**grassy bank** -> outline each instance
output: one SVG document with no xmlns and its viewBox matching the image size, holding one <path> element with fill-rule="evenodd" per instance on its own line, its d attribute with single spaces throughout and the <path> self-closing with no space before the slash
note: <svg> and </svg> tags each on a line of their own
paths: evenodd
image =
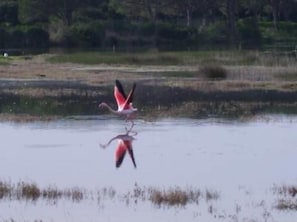
<svg viewBox="0 0 297 222">
<path fill-rule="evenodd" d="M 71 53 L 55 55 L 49 58 L 48 61 L 54 63 L 64 63 L 95 64 L 117 64 L 140 65 L 192 65 L 205 64 L 234 65 L 275 66 L 282 65 L 287 66 L 296 64 L 297 55 L 291 54 L 286 54 L 269 51 L 265 52 L 255 51 L 237 50 L 239 51 L 188 51 L 162 52 L 154 51 L 129 53 L 115 52 L 114 53 L 108 52 L 83 52 Z"/>
</svg>

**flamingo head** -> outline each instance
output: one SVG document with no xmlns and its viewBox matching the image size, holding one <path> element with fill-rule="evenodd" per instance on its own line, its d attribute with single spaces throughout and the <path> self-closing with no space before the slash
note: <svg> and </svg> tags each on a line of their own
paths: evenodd
<svg viewBox="0 0 297 222">
<path fill-rule="evenodd" d="M 107 104 L 104 102 L 101 103 L 97 106 L 100 108 L 107 107 Z"/>
</svg>

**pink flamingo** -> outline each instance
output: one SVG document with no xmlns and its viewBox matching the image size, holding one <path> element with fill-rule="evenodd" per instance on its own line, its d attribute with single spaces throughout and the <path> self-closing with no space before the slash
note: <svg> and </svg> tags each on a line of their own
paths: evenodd
<svg viewBox="0 0 297 222">
<path fill-rule="evenodd" d="M 110 112 L 115 114 L 118 115 L 126 117 L 126 120 L 130 119 L 134 116 L 133 115 L 137 110 L 137 108 L 134 108 L 132 104 L 133 96 L 136 86 L 136 84 L 134 83 L 132 88 L 127 97 L 126 95 L 122 86 L 122 85 L 119 80 L 117 80 L 115 81 L 114 92 L 114 96 L 116 100 L 118 108 L 117 110 L 112 109 L 109 105 L 104 102 L 103 102 L 100 104 L 99 105 L 100 109 L 102 107 L 106 107 Z"/>
<path fill-rule="evenodd" d="M 119 168 L 121 165 L 125 156 L 126 152 L 128 151 L 130 157 L 135 168 L 136 168 L 136 162 L 134 156 L 132 144 L 132 142 L 134 139 L 135 138 L 131 135 L 128 134 L 133 131 L 127 131 L 127 133 L 125 134 L 121 134 L 116 136 L 111 139 L 110 139 L 108 143 L 104 145 L 99 145 L 103 148 L 105 148 L 111 144 L 111 142 L 117 139 L 118 139 L 118 143 L 117 148 L 115 154 L 116 163 L 116 167 Z M 135 136 L 138 133 L 134 132 L 133 132 Z"/>
</svg>

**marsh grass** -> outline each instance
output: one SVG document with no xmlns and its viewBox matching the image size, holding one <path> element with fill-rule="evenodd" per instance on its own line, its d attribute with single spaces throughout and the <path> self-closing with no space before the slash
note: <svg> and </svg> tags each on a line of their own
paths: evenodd
<svg viewBox="0 0 297 222">
<path fill-rule="evenodd" d="M 0 199 L 6 198 L 11 196 L 12 188 L 10 184 L 6 182 L 0 181 Z"/>
<path fill-rule="evenodd" d="M 202 191 L 198 189 L 189 188 L 187 189 L 183 189 L 179 187 L 173 187 L 175 188 L 163 189 L 164 190 L 157 188 L 151 188 L 149 192 L 149 199 L 154 205 L 161 206 L 161 205 L 168 206 L 184 206 L 187 204 L 192 203 L 199 204 L 199 201 L 203 199 L 208 202 L 208 201 L 215 200 L 219 199 L 220 194 L 216 191 L 205 190 L 205 192 Z"/>
<path fill-rule="evenodd" d="M 42 191 L 38 188 L 36 184 L 32 183 L 28 183 L 22 182 L 17 184 L 17 199 L 22 199 L 35 201 L 36 200 L 41 196 Z"/>
<path fill-rule="evenodd" d="M 140 200 L 142 202 L 149 201 L 154 205 L 159 206 L 184 206 L 188 204 L 198 204 L 200 200 L 204 199 L 205 201 L 216 200 L 220 197 L 217 191 L 206 190 L 205 192 L 195 188 L 182 188 L 177 186 L 175 187 L 162 189 L 154 187 L 142 187 L 136 184 L 134 185 L 133 189 L 124 193 L 118 193 L 114 187 L 104 187 L 96 191 L 88 190 L 81 187 L 75 187 L 63 189 L 60 189 L 55 186 L 49 186 L 46 188 L 40 188 L 36 183 L 18 182 L 16 185 L 9 182 L 0 181 L 0 200 L 22 200 L 35 202 L 39 200 L 45 200 L 55 204 L 59 200 L 64 199 L 79 203 L 80 202 L 87 199 L 93 199 L 97 200 L 98 204 L 103 204 L 102 201 L 107 200 L 115 200 L 124 201 L 128 205 L 131 203 L 137 204 Z"/>
<path fill-rule="evenodd" d="M 297 200 L 281 199 L 280 198 L 277 202 L 276 207 L 275 205 L 276 209 L 281 210 L 297 210 Z"/>
<path fill-rule="evenodd" d="M 183 206 L 185 205 L 190 201 L 190 197 L 188 193 L 189 192 L 184 191 L 179 188 L 174 188 L 176 189 L 170 189 L 167 191 L 163 190 L 163 191 L 156 189 L 152 189 L 151 192 L 150 198 L 151 202 L 159 206 L 162 205 L 170 205 L 168 206 L 179 205 Z"/>
<path fill-rule="evenodd" d="M 16 184 L 17 185 L 7 182 L 0 181 L 0 199 L 7 199 L 7 198 L 11 199 L 31 201 L 36 201 L 40 199 L 51 200 L 56 200 L 64 198 L 65 199 L 69 199 L 75 202 L 78 202 L 86 198 L 85 194 L 85 190 L 82 188 L 75 187 L 62 190 L 54 186 L 50 186 L 47 188 L 42 189 L 35 183 L 30 183 L 21 181 Z"/>
<path fill-rule="evenodd" d="M 276 209 L 281 210 L 297 210 L 297 186 L 291 185 L 283 185 L 281 186 L 274 186 L 273 188 L 273 192 L 281 196 L 277 201 L 276 206 L 275 204 Z"/>
</svg>

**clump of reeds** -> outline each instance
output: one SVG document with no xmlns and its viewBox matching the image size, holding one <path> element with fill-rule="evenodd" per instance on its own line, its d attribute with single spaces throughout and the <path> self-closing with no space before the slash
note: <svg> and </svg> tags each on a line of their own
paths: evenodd
<svg viewBox="0 0 297 222">
<path fill-rule="evenodd" d="M 137 184 L 134 185 L 134 188 L 126 193 L 118 194 L 113 187 L 105 187 L 98 190 L 95 193 L 89 190 L 83 188 L 77 187 L 70 188 L 61 190 L 54 186 L 50 186 L 46 188 L 39 188 L 36 183 L 29 183 L 21 181 L 15 185 L 10 183 L 0 181 L 0 200 L 7 198 L 17 200 L 32 201 L 45 200 L 55 203 L 62 198 L 75 202 L 79 202 L 88 198 L 91 197 L 97 200 L 99 204 L 102 200 L 107 199 L 111 200 L 115 198 L 119 200 L 125 201 L 127 205 L 131 202 L 136 204 L 140 201 L 151 201 L 154 205 L 161 206 L 184 206 L 191 203 L 198 204 L 202 197 L 206 201 L 215 200 L 219 198 L 218 192 L 207 190 L 203 193 L 198 189 L 190 188 L 184 189 L 180 187 L 177 187 L 162 189 L 150 187 L 142 187 Z M 93 194 L 97 194 L 94 198 Z"/>
<path fill-rule="evenodd" d="M 181 188 L 176 188 L 174 189 L 165 190 L 161 191 L 156 189 L 152 189 L 151 192 L 150 199 L 154 204 L 159 205 L 163 204 L 171 206 L 176 205 L 181 205 L 183 206 L 187 204 L 190 198 L 189 193 L 180 189 Z"/>
<path fill-rule="evenodd" d="M 17 186 L 17 198 L 20 199 L 33 200 L 37 200 L 40 196 L 42 192 L 41 191 L 37 186 L 37 185 L 33 183 L 29 184 L 31 183 L 19 182 Z"/>
<path fill-rule="evenodd" d="M 207 189 L 205 192 L 205 197 L 206 201 L 216 200 L 219 199 L 219 195 L 220 196 L 218 192 L 216 191 L 211 191 Z"/>
<path fill-rule="evenodd" d="M 11 192 L 12 188 L 10 184 L 9 183 L 0 181 L 0 199 L 1 199 L 11 196 Z"/>
<path fill-rule="evenodd" d="M 295 186 L 291 185 L 291 186 L 284 185 L 279 187 L 276 186 L 273 188 L 274 192 L 284 196 L 288 196 L 288 195 L 294 198 L 297 194 L 297 186 Z"/>
<path fill-rule="evenodd" d="M 215 191 L 206 190 L 205 192 L 200 191 L 202 190 L 190 188 L 186 189 L 182 189 L 179 187 L 174 187 L 176 188 L 171 188 L 162 190 L 155 188 L 151 188 L 149 192 L 150 194 L 149 200 L 154 204 L 158 205 L 158 206 L 162 205 L 173 206 L 184 206 L 189 203 L 194 203 L 198 204 L 200 199 L 203 198 L 207 201 L 213 200 L 217 200 L 219 197 L 219 193 Z"/>
<path fill-rule="evenodd" d="M 42 197 L 50 200 L 59 199 L 63 196 L 63 192 L 57 188 L 55 187 L 49 186 L 51 187 L 49 187 L 46 189 L 42 191 Z"/>
<path fill-rule="evenodd" d="M 289 185 L 284 185 L 282 186 L 274 186 L 273 189 L 274 193 L 276 193 L 282 196 L 278 201 L 277 199 L 277 203 L 275 207 L 280 210 L 297 210 L 297 201 L 296 197 L 297 193 L 297 186 Z"/>
<path fill-rule="evenodd" d="M 281 210 L 297 210 L 297 201 L 285 199 L 282 199 L 278 200 L 276 205 L 276 209 Z"/>
<path fill-rule="evenodd" d="M 50 186 L 50 187 L 43 189 L 38 187 L 37 184 L 33 183 L 19 182 L 16 186 L 10 183 L 0 181 L 0 199 L 8 198 L 20 200 L 29 200 L 36 201 L 39 199 L 53 200 L 57 200 L 63 198 L 72 199 L 70 200 L 75 201 L 77 202 L 82 200 L 85 199 L 84 190 L 84 189 L 76 187 L 71 188 L 67 189 L 61 190 L 55 187 Z"/>
<path fill-rule="evenodd" d="M 199 70 L 199 72 L 203 74 L 207 79 L 212 80 L 222 80 L 227 78 L 227 70 L 223 67 L 222 66 L 213 64 L 214 65 L 208 65 L 202 66 Z"/>
</svg>

